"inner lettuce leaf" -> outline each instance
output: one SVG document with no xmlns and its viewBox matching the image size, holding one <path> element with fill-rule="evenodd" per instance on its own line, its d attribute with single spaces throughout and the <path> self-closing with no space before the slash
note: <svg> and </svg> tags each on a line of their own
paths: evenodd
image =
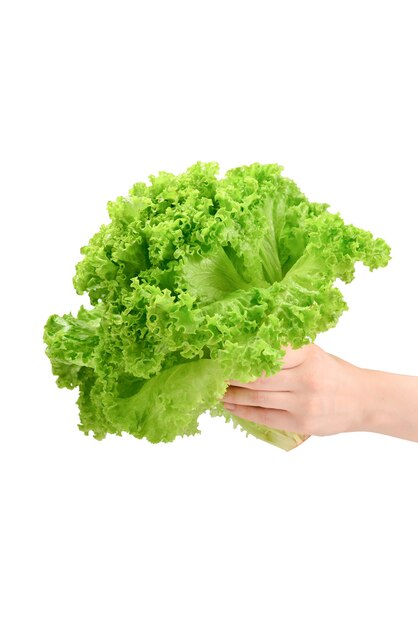
<svg viewBox="0 0 418 626">
<path fill-rule="evenodd" d="M 232 416 L 220 402 L 231 379 L 247 382 L 279 372 L 287 344 L 296 349 L 314 340 L 318 334 L 334 326 L 348 307 L 339 289 L 334 286 L 337 277 L 346 283 L 353 281 L 355 262 L 360 261 L 371 270 L 387 265 L 391 255 L 388 243 L 366 231 L 345 223 L 339 213 L 328 212 L 329 205 L 309 202 L 293 181 L 282 176 L 282 168 L 275 164 L 255 164 L 230 169 L 221 179 L 217 162 L 198 162 L 179 175 L 163 172 L 149 178 L 149 184 L 136 183 L 127 195 L 107 204 L 111 222 L 102 226 L 81 251 L 83 258 L 77 265 L 73 283 L 78 294 L 88 293 L 92 309 L 80 308 L 78 314 L 51 315 L 44 328 L 46 349 L 58 387 L 78 388 L 79 430 L 98 439 L 125 432 L 154 443 L 174 441 L 175 437 L 198 434 L 198 417 L 207 409 L 213 417 L 222 416 L 245 432 L 290 451 L 308 436 L 269 428 Z"/>
</svg>

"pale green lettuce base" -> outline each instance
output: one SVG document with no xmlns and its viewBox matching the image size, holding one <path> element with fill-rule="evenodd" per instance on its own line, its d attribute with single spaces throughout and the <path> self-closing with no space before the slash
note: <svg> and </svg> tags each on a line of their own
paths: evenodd
<svg viewBox="0 0 418 626">
<path fill-rule="evenodd" d="M 308 439 L 311 435 L 301 435 L 287 431 L 268 428 L 252 422 L 235 417 L 236 422 L 246 431 L 250 434 L 266 442 L 274 445 L 286 451 L 289 451 L 295 448 Z"/>
<path fill-rule="evenodd" d="M 276 446 L 286 451 L 290 451 L 308 439 L 311 435 L 299 434 L 288 431 L 270 428 L 254 422 L 240 418 L 227 411 L 222 404 L 219 403 L 211 409 L 210 413 L 213 417 L 221 415 L 225 418 L 227 422 L 231 421 L 236 429 L 238 425 L 247 435 L 251 435 L 261 440 Z"/>
</svg>

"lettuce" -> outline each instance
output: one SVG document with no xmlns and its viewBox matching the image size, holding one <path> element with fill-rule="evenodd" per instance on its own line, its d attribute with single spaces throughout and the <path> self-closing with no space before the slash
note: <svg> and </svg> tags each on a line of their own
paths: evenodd
<svg viewBox="0 0 418 626">
<path fill-rule="evenodd" d="M 197 163 L 178 176 L 165 172 L 149 177 L 149 184 L 136 183 L 128 194 L 108 203 L 110 222 L 102 227 L 81 250 L 83 257 L 77 266 L 73 283 L 78 294 L 88 293 L 92 308 L 81 307 L 76 317 L 70 314 L 49 316 L 44 331 L 46 349 L 58 387 L 79 388 L 80 430 L 101 440 L 109 433 L 120 435 L 125 432 L 154 443 L 172 441 L 178 436 L 199 434 L 198 417 L 207 409 L 212 416 L 222 416 L 247 432 L 288 450 L 304 440 L 305 435 L 265 428 L 230 415 L 219 401 L 227 387 L 227 379 L 253 380 L 265 373 L 268 377 L 281 369 L 285 344 L 297 348 L 316 339 L 317 334 L 335 326 L 341 314 L 348 308 L 340 291 L 334 285 L 336 278 L 348 283 L 353 279 L 356 260 L 373 269 L 387 265 L 391 251 L 386 242 L 355 226 L 345 224 L 339 213 L 329 213 L 327 204 L 309 202 L 293 181 L 282 176 L 280 166 L 256 164 L 231 169 L 220 179 L 218 163 Z"/>
</svg>

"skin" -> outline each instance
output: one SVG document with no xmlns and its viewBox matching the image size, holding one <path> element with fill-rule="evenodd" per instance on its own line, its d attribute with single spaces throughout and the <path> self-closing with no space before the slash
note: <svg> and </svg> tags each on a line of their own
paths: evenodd
<svg viewBox="0 0 418 626">
<path fill-rule="evenodd" d="M 418 442 L 418 377 L 361 368 L 328 353 L 315 344 L 310 344 L 297 350 L 287 348 L 282 370 L 272 377 L 262 377 L 251 383 L 242 383 L 232 379 L 222 401 L 227 409 L 236 416 L 274 428 L 305 434 L 323 436 L 346 432 L 366 431 L 379 433 Z"/>
</svg>

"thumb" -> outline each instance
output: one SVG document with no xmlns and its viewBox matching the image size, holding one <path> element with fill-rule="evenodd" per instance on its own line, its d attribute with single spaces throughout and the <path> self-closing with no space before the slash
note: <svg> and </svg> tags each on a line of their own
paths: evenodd
<svg viewBox="0 0 418 626">
<path fill-rule="evenodd" d="M 288 369 L 296 367 L 302 364 L 306 359 L 308 354 L 311 349 L 312 344 L 308 344 L 298 349 L 294 349 L 289 345 L 283 347 L 286 352 L 283 361 L 282 369 Z"/>
</svg>

